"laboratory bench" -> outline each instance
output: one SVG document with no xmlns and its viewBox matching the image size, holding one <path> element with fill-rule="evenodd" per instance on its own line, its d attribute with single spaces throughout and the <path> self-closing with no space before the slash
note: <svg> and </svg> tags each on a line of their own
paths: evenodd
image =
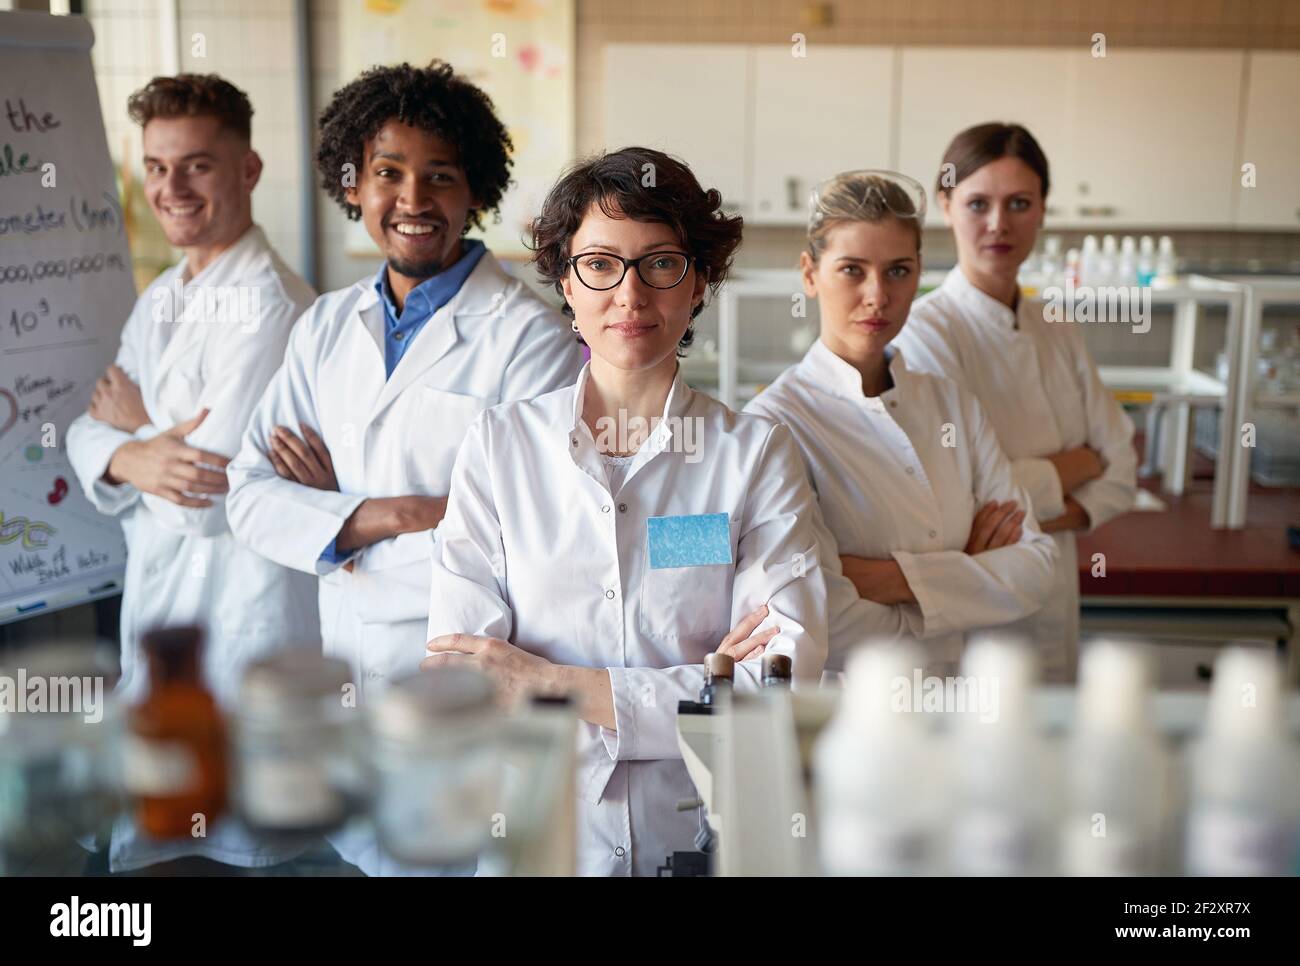
<svg viewBox="0 0 1300 966">
<path fill-rule="evenodd" d="M 1214 654 L 1229 641 L 1246 641 L 1275 646 L 1286 653 L 1292 684 L 1300 680 L 1300 552 L 1289 545 L 1287 527 L 1300 525 L 1300 489 L 1250 486 L 1247 519 L 1241 529 L 1212 529 L 1213 466 L 1199 454 L 1195 455 L 1191 481 L 1182 495 L 1159 490 L 1157 480 L 1139 483 L 1166 504 L 1164 512 L 1133 511 L 1078 539 L 1082 637 L 1115 635 L 1132 636 L 1178 647 L 1158 649 L 1171 663 L 1162 669 L 1161 686 L 1192 686 L 1205 683 Z M 1103 554 L 1106 576 L 1093 576 L 1095 554 Z"/>
</svg>

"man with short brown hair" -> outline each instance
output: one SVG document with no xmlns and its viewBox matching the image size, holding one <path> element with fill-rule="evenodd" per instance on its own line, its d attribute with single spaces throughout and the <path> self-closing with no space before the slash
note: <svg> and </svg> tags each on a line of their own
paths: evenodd
<svg viewBox="0 0 1300 966">
<path fill-rule="evenodd" d="M 117 358 L 97 384 L 88 410 L 68 428 L 68 455 L 88 498 L 99 511 L 121 519 L 128 548 L 121 626 L 122 698 L 132 704 L 145 696 L 148 673 L 139 650 L 140 633 L 159 625 L 200 624 L 207 630 L 202 675 L 223 705 L 232 704 L 246 664 L 279 648 L 320 646 L 315 580 L 276 564 L 234 541 L 225 517 L 226 465 L 236 451 L 255 404 L 282 360 L 291 327 L 316 293 L 277 256 L 252 218 L 251 196 L 263 167 L 250 142 L 252 107 L 242 91 L 216 75 L 157 77 L 129 99 L 129 114 L 143 127 L 144 193 L 167 238 L 184 256 L 143 292 L 123 328 Z M 206 835 L 175 843 L 153 843 L 139 837 L 129 822 L 115 829 L 110 861 L 113 871 L 136 868 L 185 855 L 199 855 L 246 867 L 283 861 L 286 853 L 262 847 L 227 825 L 208 821 Z M 126 762 L 128 777 L 148 762 Z"/>
</svg>

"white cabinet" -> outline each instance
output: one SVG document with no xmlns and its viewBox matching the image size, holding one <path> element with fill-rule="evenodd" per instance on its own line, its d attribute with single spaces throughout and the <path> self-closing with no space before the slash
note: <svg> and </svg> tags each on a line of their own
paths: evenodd
<svg viewBox="0 0 1300 966">
<path fill-rule="evenodd" d="M 1240 51 L 1171 51 L 1110 48 L 1105 57 L 1094 58 L 1087 50 L 1073 53 L 1070 156 L 1074 175 L 1060 184 L 1059 202 L 1068 208 L 1063 218 L 1077 227 L 1229 227 L 1238 178 L 1235 156 L 1244 53 Z"/>
<path fill-rule="evenodd" d="M 749 214 L 751 134 L 745 107 L 750 101 L 752 56 L 749 48 L 738 45 L 608 44 L 604 50 L 603 109 L 605 146 L 611 150 L 633 145 L 657 148 L 685 160 L 705 188 L 717 187 L 727 208 Z"/>
<path fill-rule="evenodd" d="M 658 147 L 686 159 L 705 185 L 719 188 L 727 205 L 755 225 L 802 225 L 810 187 L 840 170 L 891 167 L 920 180 L 931 199 L 930 226 L 943 224 L 932 194 L 944 150 L 956 133 L 977 123 L 998 120 L 1024 124 L 1043 145 L 1051 166 L 1047 226 L 1099 230 L 1146 228 L 1300 227 L 1300 114 L 1295 107 L 1300 81 L 1300 53 L 1254 52 L 1250 86 L 1243 99 L 1244 51 L 1111 48 L 1095 59 L 1088 48 L 865 47 L 813 44 L 798 58 L 787 45 L 607 44 L 603 88 L 605 145 L 612 149 L 635 143 Z M 1241 162 L 1256 162 L 1258 187 L 1241 190 Z"/>
<path fill-rule="evenodd" d="M 1238 198 L 1237 225 L 1244 228 L 1300 230 L 1300 106 L 1300 53 L 1277 51 L 1258 51 L 1249 53 L 1247 91 L 1242 145 L 1236 182 Z M 1255 186 L 1248 187 L 1241 185 L 1240 164 L 1254 164 Z"/>
<path fill-rule="evenodd" d="M 1236 180 L 1235 150 L 1243 60 L 1242 51 L 1180 51 L 1110 48 L 1105 57 L 1092 57 L 1091 51 L 1056 48 L 905 48 L 902 53 L 899 136 L 899 168 L 932 188 L 948 141 L 960 130 L 984 121 L 1000 120 L 1024 124 L 1041 143 L 1050 163 L 1052 185 L 1047 202 L 1049 227 L 1225 227 L 1231 223 Z"/>
<path fill-rule="evenodd" d="M 1062 48 L 1003 48 L 907 47 L 901 53 L 897 169 L 925 184 L 930 204 L 926 223 L 934 227 L 944 224 L 934 192 L 944 152 L 955 134 L 977 124 L 994 121 L 1022 124 L 1035 136 L 1048 156 L 1052 183 L 1048 199 L 1048 226 L 1064 223 L 1057 192 L 1063 178 L 1070 180 L 1070 128 L 1068 115 L 1069 75 L 1073 61 L 1073 52 Z"/>
<path fill-rule="evenodd" d="M 807 223 L 809 191 L 820 181 L 845 170 L 892 167 L 893 76 L 896 53 L 894 48 L 811 44 L 802 57 L 793 56 L 791 45 L 754 47 L 753 223 L 800 225 Z"/>
</svg>

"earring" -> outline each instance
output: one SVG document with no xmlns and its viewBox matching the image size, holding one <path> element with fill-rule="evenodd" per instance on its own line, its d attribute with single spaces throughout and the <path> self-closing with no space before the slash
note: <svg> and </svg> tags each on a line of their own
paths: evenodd
<svg viewBox="0 0 1300 966">
<path fill-rule="evenodd" d="M 571 322 L 571 328 L 574 333 L 578 333 L 579 329 L 576 323 L 576 320 Z"/>
</svg>

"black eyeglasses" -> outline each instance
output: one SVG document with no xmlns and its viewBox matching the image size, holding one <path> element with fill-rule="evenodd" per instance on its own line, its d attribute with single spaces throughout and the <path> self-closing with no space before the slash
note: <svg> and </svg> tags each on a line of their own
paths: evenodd
<svg viewBox="0 0 1300 966">
<path fill-rule="evenodd" d="M 606 252 L 591 252 L 569 257 L 568 262 L 581 282 L 588 288 L 598 291 L 610 290 L 621 284 L 629 267 L 634 267 L 639 277 L 647 286 L 658 289 L 670 289 L 678 285 L 685 277 L 693 260 L 692 256 L 677 251 L 658 251 L 649 253 L 635 259 L 627 259 Z"/>
</svg>

